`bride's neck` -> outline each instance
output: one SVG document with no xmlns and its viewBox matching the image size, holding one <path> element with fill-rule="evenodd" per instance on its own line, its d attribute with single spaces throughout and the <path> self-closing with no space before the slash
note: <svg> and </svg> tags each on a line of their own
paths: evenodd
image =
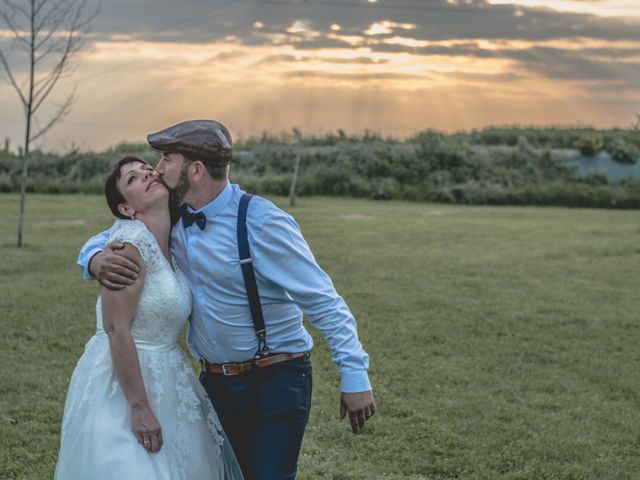
<svg viewBox="0 0 640 480">
<path fill-rule="evenodd" d="M 136 219 L 142 221 L 149 230 L 155 237 L 161 249 L 165 256 L 169 257 L 169 244 L 171 225 L 170 216 L 167 209 L 163 209 L 163 211 L 149 211 L 136 215 Z"/>
</svg>

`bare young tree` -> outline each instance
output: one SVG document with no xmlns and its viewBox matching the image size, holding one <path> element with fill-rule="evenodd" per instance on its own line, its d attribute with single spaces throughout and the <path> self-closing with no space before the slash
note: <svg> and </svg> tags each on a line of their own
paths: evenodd
<svg viewBox="0 0 640 480">
<path fill-rule="evenodd" d="M 62 103 L 57 104 L 53 113 L 42 125 L 38 120 L 37 114 L 59 81 L 69 69 L 69 61 L 73 54 L 78 51 L 87 35 L 90 22 L 96 16 L 97 11 L 87 12 L 87 0 L 0 0 L 0 18 L 7 27 L 5 37 L 0 37 L 0 59 L 7 81 L 15 90 L 23 106 L 25 118 L 25 129 L 22 164 L 19 223 L 18 232 L 18 247 L 23 245 L 24 210 L 30 145 L 63 119 L 70 113 L 74 98 L 75 90 Z"/>
</svg>

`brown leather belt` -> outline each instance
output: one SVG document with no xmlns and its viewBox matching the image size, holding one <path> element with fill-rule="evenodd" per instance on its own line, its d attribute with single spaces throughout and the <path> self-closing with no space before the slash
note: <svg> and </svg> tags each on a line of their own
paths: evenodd
<svg viewBox="0 0 640 480">
<path fill-rule="evenodd" d="M 241 363 L 212 364 L 203 359 L 200 360 L 202 370 L 214 374 L 223 374 L 226 376 L 240 375 L 251 371 L 257 368 L 262 368 L 273 365 L 304 356 L 308 358 L 311 352 L 290 353 L 284 353 L 274 354 L 258 359 Z"/>
</svg>

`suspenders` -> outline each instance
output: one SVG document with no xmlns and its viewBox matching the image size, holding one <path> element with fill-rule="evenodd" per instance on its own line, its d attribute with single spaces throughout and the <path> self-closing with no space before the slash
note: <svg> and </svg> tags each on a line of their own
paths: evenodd
<svg viewBox="0 0 640 480">
<path fill-rule="evenodd" d="M 269 354 L 269 350 L 266 340 L 266 329 L 259 297 L 253 265 L 249 246 L 246 222 L 246 216 L 249 203 L 253 197 L 253 195 L 243 194 L 240 200 L 237 221 L 237 238 L 239 258 L 253 323 L 258 341 L 258 348 L 255 354 L 255 359 L 259 359 Z"/>
</svg>

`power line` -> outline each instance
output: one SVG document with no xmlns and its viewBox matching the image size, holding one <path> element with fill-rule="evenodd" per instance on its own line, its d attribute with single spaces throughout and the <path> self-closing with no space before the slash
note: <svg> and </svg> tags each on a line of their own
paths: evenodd
<svg viewBox="0 0 640 480">
<path fill-rule="evenodd" d="M 126 39 L 129 41 L 133 41 L 147 39 L 151 39 L 163 35 L 165 30 L 169 30 L 192 23 L 196 23 L 210 17 L 215 13 L 218 13 L 228 7 L 239 4 L 239 0 L 232 0 L 227 3 L 209 8 L 199 13 L 166 25 L 160 28 L 160 32 L 148 34 L 143 33 L 131 36 Z M 107 74 L 120 69 L 138 64 L 140 60 L 132 60 L 106 69 L 81 76 L 77 78 L 78 81 L 85 80 Z M 231 28 L 236 28 L 240 25 L 235 25 Z"/>
<path fill-rule="evenodd" d="M 316 6 L 347 7 L 352 8 L 399 10 L 426 11 L 432 12 L 455 13 L 497 14 L 506 14 L 512 16 L 514 10 L 494 7 L 506 7 L 506 5 L 492 5 L 491 8 L 484 8 L 480 9 L 454 5 L 445 6 L 425 5 L 390 5 L 379 3 L 362 3 L 346 2 L 331 0 L 301 0 L 303 1 L 295 0 L 290 1 L 284 0 L 246 0 L 258 5 L 262 4 L 266 5 L 303 6 L 307 7 Z"/>
<path fill-rule="evenodd" d="M 240 2 L 258 5 L 301 6 L 322 6 L 379 9 L 397 10 L 402 9 L 409 10 L 451 13 L 496 13 L 513 15 L 512 11 L 506 11 L 502 9 L 482 10 L 456 6 L 454 8 L 445 6 L 407 5 L 388 5 L 376 3 L 358 3 L 329 0 L 318 1 L 298 0 L 289 1 L 285 0 L 231 0 L 225 4 L 209 8 L 204 11 L 164 26 L 161 30 L 170 29 L 196 22 L 201 21 L 224 9 Z M 84 80 L 106 74 L 119 69 L 138 64 L 139 60 L 134 60 L 100 71 L 82 76 L 77 80 Z M 162 31 L 155 34 L 140 34 L 129 37 L 130 40 L 149 39 L 162 35 Z M 249 20 L 235 25 L 222 33 L 230 31 L 253 21 Z"/>
<path fill-rule="evenodd" d="M 235 4 L 238 4 L 240 0 L 231 0 L 221 5 L 216 5 L 209 7 L 198 13 L 182 19 L 172 22 L 160 27 L 156 33 L 142 33 L 129 36 L 128 39 L 135 40 L 151 38 L 157 37 L 163 35 L 164 31 L 173 29 L 177 27 L 184 26 L 185 24 L 194 23 L 210 17 L 215 13 L 217 13 Z"/>
<path fill-rule="evenodd" d="M 168 24 L 160 28 L 160 32 L 153 34 L 142 33 L 128 37 L 131 41 L 154 38 L 162 35 L 163 31 L 198 22 L 210 17 L 214 14 L 234 5 L 238 5 L 240 2 L 258 5 L 301 6 L 322 6 L 379 9 L 396 10 L 402 9 L 409 10 L 454 13 L 499 13 L 512 15 L 512 11 L 506 11 L 502 9 L 483 10 L 457 6 L 453 8 L 445 6 L 407 5 L 389 5 L 377 3 L 364 3 L 344 2 L 332 0 L 313 1 L 303 0 L 295 0 L 291 1 L 283 0 L 232 0 L 226 3 L 208 8 L 201 12 Z M 78 80 L 84 80 L 113 72 L 120 69 L 138 64 L 139 60 L 133 60 L 101 71 L 95 72 L 79 77 Z M 250 20 L 234 25 L 231 29 L 227 29 L 224 33 L 251 22 Z"/>
<path fill-rule="evenodd" d="M 215 5 L 188 17 L 167 24 L 161 27 L 158 32 L 149 34 L 141 33 L 129 36 L 128 40 L 133 41 L 157 37 L 165 33 L 163 31 L 174 29 L 192 23 L 196 23 L 212 16 L 213 14 L 218 13 L 227 8 L 239 4 L 239 0 L 231 0 L 221 5 Z M 83 75 L 75 78 L 76 81 L 82 81 L 104 75 L 120 69 L 138 64 L 139 60 L 133 60 L 99 71 Z M 5 106 L 11 101 L 8 98 L 0 101 L 0 105 Z M 241 25 L 235 25 L 231 28 L 236 28 Z"/>
<path fill-rule="evenodd" d="M 389 5 L 381 3 L 360 3 L 331 0 L 231 0 L 220 5 L 215 5 L 197 13 L 160 27 L 156 33 L 139 33 L 128 37 L 129 41 L 152 39 L 163 35 L 165 31 L 202 21 L 232 6 L 251 3 L 255 5 L 274 5 L 290 7 L 301 6 L 319 6 L 397 10 L 404 10 L 451 13 L 502 14 L 513 15 L 513 10 L 500 8 L 480 9 L 452 5 L 446 6 L 424 5 Z M 76 78 L 77 81 L 82 81 L 111 73 L 117 70 L 138 64 L 140 60 L 133 60 L 99 71 L 90 73 Z M 222 32 L 224 34 L 253 21 L 249 20 L 234 25 Z M 3 103 L 8 103 L 7 98 Z"/>
</svg>

